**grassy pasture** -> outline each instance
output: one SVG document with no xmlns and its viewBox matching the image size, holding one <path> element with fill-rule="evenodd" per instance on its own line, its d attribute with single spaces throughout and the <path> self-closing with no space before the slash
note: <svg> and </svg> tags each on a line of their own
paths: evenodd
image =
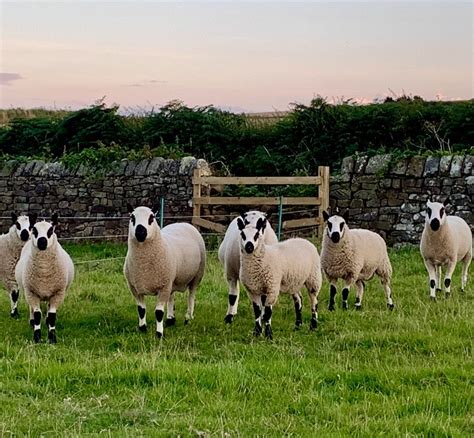
<svg viewBox="0 0 474 438">
<path fill-rule="evenodd" d="M 149 333 L 138 333 L 135 303 L 126 287 L 122 272 L 123 260 L 77 264 L 75 281 L 57 318 L 58 345 L 33 345 L 23 296 L 20 305 L 21 319 L 12 321 L 9 316 L 9 301 L 5 293 L 0 295 L 0 436 L 73 436 L 82 434 L 122 436 L 473 436 L 473 326 L 474 320 L 472 279 L 464 296 L 459 293 L 459 268 L 455 273 L 452 297 L 433 303 L 428 300 L 427 276 L 417 249 L 405 249 L 390 252 L 394 270 L 393 290 L 396 308 L 392 313 L 386 309 L 382 289 L 378 281 L 370 282 L 364 298 L 364 311 L 353 311 L 354 291 L 350 295 L 351 310 L 343 312 L 340 307 L 340 291 L 337 298 L 337 311 L 327 312 L 328 285 L 324 282 L 320 303 L 320 325 L 315 333 L 309 332 L 308 299 L 304 298 L 304 328 L 295 333 L 292 299 L 283 295 L 275 309 L 273 320 L 274 342 L 252 338 L 253 318 L 248 299 L 243 293 L 238 315 L 232 327 L 223 325 L 227 302 L 227 288 L 215 253 L 210 253 L 206 274 L 197 296 L 195 319 L 189 326 L 183 326 L 186 298 L 180 293 L 176 302 L 177 327 L 165 329 L 165 340 L 155 340 L 153 318 L 154 300 L 147 300 Z M 67 245 L 68 250 L 76 262 L 124 256 L 124 245 L 104 244 Z"/>
</svg>

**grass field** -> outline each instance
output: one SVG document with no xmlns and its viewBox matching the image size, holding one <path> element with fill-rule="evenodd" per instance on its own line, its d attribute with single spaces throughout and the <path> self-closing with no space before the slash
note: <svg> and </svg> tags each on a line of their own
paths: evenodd
<svg viewBox="0 0 474 438">
<path fill-rule="evenodd" d="M 228 292 L 215 253 L 210 254 L 206 274 L 198 293 L 194 322 L 184 327 L 185 300 L 181 293 L 176 304 L 178 325 L 165 330 L 166 338 L 160 342 L 154 338 L 152 312 L 148 312 L 149 333 L 137 333 L 136 306 L 123 279 L 121 259 L 77 265 L 75 282 L 58 313 L 58 345 L 33 345 L 23 296 L 20 305 L 21 319 L 12 321 L 9 316 L 9 301 L 6 294 L 0 296 L 0 436 L 20 435 L 39 436 L 102 434 L 113 436 L 394 436 L 473 436 L 473 332 L 474 320 L 472 279 L 464 296 L 459 293 L 459 269 L 455 273 L 452 297 L 433 303 L 428 300 L 427 276 L 417 249 L 406 249 L 390 252 L 395 273 L 393 286 L 396 308 L 392 313 L 386 309 L 382 289 L 377 280 L 368 284 L 362 312 L 340 310 L 340 292 L 335 313 L 327 312 L 328 286 L 325 282 L 321 295 L 320 324 L 316 332 L 308 332 L 309 313 L 307 296 L 304 302 L 304 330 L 293 332 L 293 305 L 288 296 L 282 296 L 275 310 L 273 320 L 274 342 L 252 338 L 253 318 L 248 298 L 243 294 L 238 316 L 232 326 L 224 326 Z M 71 245 L 66 247 L 76 262 L 124 256 L 125 246 L 105 243 L 94 245 Z M 147 301 L 149 310 L 155 307 L 151 298 Z M 353 308 L 354 294 L 352 290 L 349 303 Z"/>
</svg>

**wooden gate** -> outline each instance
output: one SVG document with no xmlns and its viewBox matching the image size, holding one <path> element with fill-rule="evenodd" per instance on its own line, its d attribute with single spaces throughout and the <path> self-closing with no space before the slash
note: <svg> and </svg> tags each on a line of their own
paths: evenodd
<svg viewBox="0 0 474 438">
<path fill-rule="evenodd" d="M 319 166 L 317 176 L 267 177 L 234 177 L 204 176 L 199 168 L 194 170 L 193 179 L 193 225 L 221 233 L 225 232 L 227 226 L 205 219 L 201 215 L 202 207 L 208 205 L 264 206 L 262 205 L 280 206 L 279 224 L 278 231 L 318 225 L 320 236 L 324 227 L 324 223 L 322 215 L 323 210 L 327 210 L 329 206 L 329 167 Z M 202 196 L 202 187 L 209 187 L 214 185 L 314 185 L 318 196 L 310 197 L 246 197 Z M 318 206 L 318 214 L 314 217 L 281 221 L 281 211 L 284 206 Z"/>
</svg>

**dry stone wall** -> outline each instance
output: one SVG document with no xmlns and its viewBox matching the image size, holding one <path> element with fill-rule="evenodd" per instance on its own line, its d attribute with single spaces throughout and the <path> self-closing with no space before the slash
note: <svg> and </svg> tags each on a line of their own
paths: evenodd
<svg viewBox="0 0 474 438">
<path fill-rule="evenodd" d="M 82 165 L 74 169 L 66 168 L 60 163 L 47 163 L 40 161 L 21 163 L 10 161 L 0 164 L 0 217 L 9 216 L 12 210 L 18 213 L 35 212 L 42 216 L 48 217 L 56 210 L 61 215 L 59 233 L 60 237 L 88 237 L 110 235 L 122 235 L 127 232 L 128 222 L 120 217 L 127 216 L 127 202 L 138 205 L 158 206 L 160 197 L 165 198 L 165 215 L 171 217 L 192 216 L 192 175 L 195 168 L 199 167 L 208 171 L 207 162 L 190 157 L 186 157 L 180 160 L 157 158 L 135 162 L 125 160 L 115 163 L 110 170 L 104 171 L 90 169 Z M 8 219 L 1 219 L 0 230 L 5 233 L 11 223 Z M 92 217 L 94 220 L 67 219 L 67 217 Z"/>
<path fill-rule="evenodd" d="M 331 177 L 330 202 L 332 208 L 348 209 L 350 216 L 350 226 L 366 228 L 379 232 L 390 244 L 401 243 L 409 243 L 418 244 L 425 221 L 425 205 L 428 197 L 438 201 L 444 201 L 449 197 L 451 205 L 448 209 L 448 214 L 455 214 L 465 219 L 473 229 L 474 223 L 473 203 L 474 189 L 474 155 L 452 155 L 408 158 L 396 161 L 391 155 L 379 155 L 374 157 L 360 156 L 353 156 L 343 159 L 340 174 Z"/>
</svg>

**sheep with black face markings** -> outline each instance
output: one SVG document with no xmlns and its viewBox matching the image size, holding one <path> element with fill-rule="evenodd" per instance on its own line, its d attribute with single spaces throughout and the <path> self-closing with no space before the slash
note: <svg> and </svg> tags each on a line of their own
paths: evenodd
<svg viewBox="0 0 474 438">
<path fill-rule="evenodd" d="M 161 230 L 157 223 L 155 216 L 150 208 L 142 206 L 135 208 L 129 205 L 130 219 L 128 241 L 128 249 L 124 266 L 124 273 L 129 287 L 137 302 L 139 321 L 139 331 L 146 332 L 146 310 L 144 298 L 147 294 L 157 296 L 157 302 L 155 310 L 156 326 L 156 337 L 161 338 L 164 333 L 164 307 L 167 302 L 167 313 L 166 326 L 175 325 L 174 306 L 174 292 L 189 289 L 187 312 L 185 318 L 185 324 L 193 319 L 195 296 L 197 288 L 203 276 L 206 259 L 205 245 L 202 236 L 193 226 L 187 223 L 177 223 L 165 226 Z"/>
<path fill-rule="evenodd" d="M 227 229 L 223 240 L 219 248 L 218 255 L 219 260 L 224 267 L 224 271 L 225 277 L 228 283 L 229 290 L 228 295 L 228 309 L 224 321 L 230 325 L 237 313 L 240 291 L 239 282 L 240 260 L 240 231 L 237 224 L 238 218 L 234 218 Z M 264 213 L 259 211 L 250 211 L 245 213 L 242 217 L 246 225 L 251 224 L 256 225 L 258 219 L 267 217 Z M 277 236 L 267 221 L 266 229 L 264 235 L 264 242 L 267 244 L 273 244 L 278 242 Z"/>
<path fill-rule="evenodd" d="M 440 290 L 441 268 L 446 265 L 446 273 L 444 282 L 445 292 L 449 297 L 451 285 L 451 278 L 457 262 L 462 261 L 461 288 L 463 292 L 466 286 L 469 267 L 472 257 L 472 233 L 470 227 L 462 218 L 455 216 L 448 216 L 446 213 L 446 207 L 443 203 L 427 201 L 427 211 L 424 230 L 421 237 L 420 248 L 423 259 L 430 278 L 430 296 L 432 300 L 436 300 L 436 289 Z"/>
<path fill-rule="evenodd" d="M 357 290 L 355 306 L 357 310 L 361 309 L 364 290 L 364 281 L 369 280 L 376 274 L 380 277 L 386 296 L 387 306 L 391 311 L 394 307 L 390 286 L 392 274 L 392 269 L 385 242 L 381 236 L 371 231 L 363 229 L 349 229 L 347 225 L 348 215 L 346 210 L 343 216 L 335 215 L 330 216 L 325 210 L 322 216 L 327 223 L 323 238 L 321 260 L 323 270 L 330 283 L 330 300 L 328 309 L 331 311 L 335 309 L 335 298 L 337 291 L 337 279 L 343 279 L 344 283 L 342 294 L 342 301 L 343 309 L 348 309 L 348 302 L 349 288 L 355 284 Z"/>
<path fill-rule="evenodd" d="M 15 271 L 16 279 L 20 287 L 24 291 L 26 300 L 30 308 L 30 322 L 34 330 L 33 340 L 37 343 L 41 341 L 41 310 L 40 305 L 41 301 L 48 301 L 48 311 L 46 322 L 48 329 L 48 339 L 50 343 L 56 343 L 56 313 L 59 306 L 63 303 L 66 291 L 72 283 L 74 276 L 74 265 L 69 255 L 58 242 L 55 230 L 58 223 L 58 214 L 53 214 L 51 223 L 44 221 L 38 222 L 33 226 L 31 240 L 25 244 Z"/>
<path fill-rule="evenodd" d="M 305 239 L 294 238 L 268 246 L 264 240 L 267 218 L 258 218 L 256 225 L 250 224 L 246 225 L 243 218 L 237 218 L 237 224 L 241 233 L 240 246 L 240 278 L 247 290 L 252 301 L 255 315 L 255 324 L 254 335 L 259 336 L 262 332 L 262 320 L 265 327 L 265 337 L 272 339 L 271 323 L 272 309 L 278 298 L 281 291 L 289 293 L 294 299 L 296 318 L 295 328 L 299 328 L 302 324 L 302 298 L 300 292 L 303 286 L 307 288 L 310 300 L 312 318 L 311 316 L 310 328 L 314 330 L 317 326 L 317 317 L 318 295 L 320 290 L 322 279 L 319 254 L 315 246 Z"/>
<path fill-rule="evenodd" d="M 11 303 L 11 308 L 10 315 L 15 318 L 19 316 L 18 311 L 19 290 L 15 277 L 15 268 L 20 258 L 21 252 L 25 244 L 30 239 L 30 230 L 36 221 L 37 215 L 35 214 L 17 216 L 15 213 L 11 213 L 12 225 L 7 233 L 0 236 L 0 252 L 1 256 L 0 263 L 0 281 L 5 286 L 6 290 L 9 295 Z"/>
</svg>

